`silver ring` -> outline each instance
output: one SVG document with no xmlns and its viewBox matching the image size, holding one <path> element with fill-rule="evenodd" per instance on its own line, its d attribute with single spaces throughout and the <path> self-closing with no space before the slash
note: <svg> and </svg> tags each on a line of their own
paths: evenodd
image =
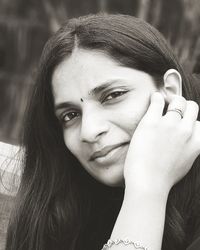
<svg viewBox="0 0 200 250">
<path fill-rule="evenodd" d="M 174 109 L 170 109 L 166 111 L 169 112 L 173 111 L 171 112 L 177 112 L 181 117 L 182 120 L 183 116 L 183 111 L 181 109 L 175 108 Z"/>
</svg>

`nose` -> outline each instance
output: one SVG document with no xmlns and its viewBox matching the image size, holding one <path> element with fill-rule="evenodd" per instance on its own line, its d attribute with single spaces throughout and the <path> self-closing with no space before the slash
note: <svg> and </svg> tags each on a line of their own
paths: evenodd
<svg viewBox="0 0 200 250">
<path fill-rule="evenodd" d="M 101 137 L 107 133 L 109 129 L 109 125 L 107 120 L 105 116 L 105 114 L 103 114 L 97 110 L 92 110 L 91 109 L 82 113 L 82 119 L 80 135 L 80 139 L 82 142 L 89 143 L 94 143 L 98 141 Z"/>
</svg>

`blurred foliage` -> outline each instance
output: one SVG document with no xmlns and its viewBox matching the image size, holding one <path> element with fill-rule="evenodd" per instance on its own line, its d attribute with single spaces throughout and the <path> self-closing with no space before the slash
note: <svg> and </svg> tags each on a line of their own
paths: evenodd
<svg viewBox="0 0 200 250">
<path fill-rule="evenodd" d="M 120 0 L 84 0 L 86 1 L 75 0 L 0 0 L 0 80 L 0 140 L 13 143 L 18 143 L 22 124 L 23 115 L 31 88 L 35 81 L 33 81 L 36 67 L 44 44 L 50 35 L 58 29 L 63 21 L 69 18 L 81 15 L 103 11 L 110 13 L 120 13 L 132 15 L 139 17 L 147 21 L 157 28 L 166 38 L 173 48 L 179 59 L 187 71 L 200 74 L 200 0 Z"/>
</svg>

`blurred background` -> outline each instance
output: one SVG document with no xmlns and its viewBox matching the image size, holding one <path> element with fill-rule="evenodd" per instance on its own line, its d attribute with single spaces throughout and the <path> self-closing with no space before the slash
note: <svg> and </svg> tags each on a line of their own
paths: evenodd
<svg viewBox="0 0 200 250">
<path fill-rule="evenodd" d="M 121 13 L 133 15 L 141 18 L 147 21 L 157 28 L 167 39 L 187 71 L 191 72 L 200 73 L 200 0 L 116 0 L 15 0 L 0 0 L 0 141 L 18 144 L 20 133 L 22 126 L 22 120 L 25 107 L 31 88 L 34 83 L 33 78 L 42 49 L 49 36 L 58 29 L 63 21 L 69 18 L 96 12 L 103 11 L 110 13 Z"/>
<path fill-rule="evenodd" d="M 39 58 L 43 47 L 48 38 L 59 28 L 63 21 L 69 18 L 87 14 L 100 12 L 129 14 L 143 19 L 147 21 L 159 30 L 165 37 L 171 45 L 186 71 L 190 73 L 200 74 L 200 0 L 97 0 L 0 0 L 0 141 L 18 145 L 22 126 L 23 115 L 31 89 L 34 84 L 34 77 Z M 4 246 L 7 224 L 10 210 L 14 199 L 0 190 L 0 250 L 4 250 Z"/>
</svg>

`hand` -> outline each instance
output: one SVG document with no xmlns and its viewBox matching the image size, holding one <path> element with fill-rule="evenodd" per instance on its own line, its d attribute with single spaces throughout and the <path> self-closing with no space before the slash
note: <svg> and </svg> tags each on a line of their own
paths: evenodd
<svg viewBox="0 0 200 250">
<path fill-rule="evenodd" d="M 200 153 L 200 123 L 196 121 L 199 109 L 197 104 L 192 101 L 187 101 L 181 96 L 174 96 L 168 107 L 168 111 L 177 108 L 183 111 L 183 119 L 180 114 L 172 111 L 168 112 L 163 116 L 163 111 L 165 103 L 163 97 L 159 92 L 155 92 L 152 96 L 150 105 L 146 113 L 139 124 L 133 135 L 127 155 L 124 167 L 124 175 L 126 188 L 154 189 L 160 192 L 169 191 L 171 187 L 187 174 L 196 158 Z"/>
</svg>

